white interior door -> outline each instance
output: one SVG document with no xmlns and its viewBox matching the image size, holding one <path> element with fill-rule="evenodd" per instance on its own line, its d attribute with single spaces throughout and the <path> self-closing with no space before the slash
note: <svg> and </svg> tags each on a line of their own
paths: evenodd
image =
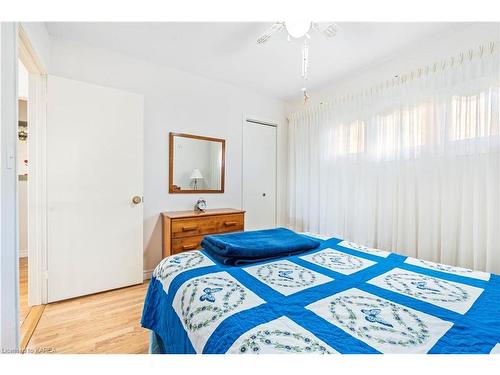
<svg viewBox="0 0 500 375">
<path fill-rule="evenodd" d="M 47 182 L 48 230 L 48 298 L 50 302 L 140 283 L 143 277 L 143 203 L 134 204 L 131 198 L 143 195 L 143 96 L 135 94 L 49 75 L 47 93 Z"/>
<path fill-rule="evenodd" d="M 243 207 L 246 211 L 245 218 L 245 230 L 266 229 L 276 227 L 276 127 L 248 121 L 244 121 L 243 126 L 243 184 L 242 182 Z"/>
</svg>

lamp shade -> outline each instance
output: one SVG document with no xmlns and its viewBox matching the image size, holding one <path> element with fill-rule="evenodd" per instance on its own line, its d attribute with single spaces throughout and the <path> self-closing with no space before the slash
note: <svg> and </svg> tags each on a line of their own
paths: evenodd
<svg viewBox="0 0 500 375">
<path fill-rule="evenodd" d="M 190 179 L 203 179 L 203 177 L 199 169 L 196 168 L 191 172 Z"/>
</svg>

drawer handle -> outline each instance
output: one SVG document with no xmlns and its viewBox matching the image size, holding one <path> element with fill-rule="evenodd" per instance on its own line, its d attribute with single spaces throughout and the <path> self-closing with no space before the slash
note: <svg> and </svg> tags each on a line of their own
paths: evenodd
<svg viewBox="0 0 500 375">
<path fill-rule="evenodd" d="M 239 223 L 235 221 L 231 221 L 229 222 L 224 222 L 224 225 L 227 226 L 235 226 Z"/>
<path fill-rule="evenodd" d="M 182 229 L 182 231 L 192 231 L 198 229 L 198 226 L 183 226 Z"/>
<path fill-rule="evenodd" d="M 197 248 L 198 246 L 198 244 L 187 244 L 189 245 L 184 245 L 182 246 L 183 250 L 193 250 Z"/>
</svg>

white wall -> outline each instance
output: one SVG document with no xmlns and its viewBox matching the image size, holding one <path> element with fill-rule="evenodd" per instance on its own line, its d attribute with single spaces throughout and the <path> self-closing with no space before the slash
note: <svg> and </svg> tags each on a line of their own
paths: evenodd
<svg viewBox="0 0 500 375">
<path fill-rule="evenodd" d="M 309 107 L 339 96 L 369 88 L 395 76 L 407 73 L 426 65 L 454 56 L 471 48 L 475 49 L 481 44 L 500 40 L 500 23 L 472 23 L 468 27 L 452 32 L 437 36 L 420 45 L 409 45 L 403 50 L 397 51 L 395 55 L 378 64 L 374 65 L 326 85 L 324 89 L 318 90 L 310 90 L 311 98 L 308 103 Z M 287 112 L 291 112 L 305 109 L 301 99 L 289 106 Z"/>
<path fill-rule="evenodd" d="M 145 103 L 144 134 L 145 144 L 144 189 L 144 268 L 149 271 L 161 260 L 161 230 L 159 213 L 163 211 L 191 209 L 199 195 L 168 194 L 168 135 L 170 131 L 188 133 L 226 139 L 226 182 L 224 194 L 202 194 L 211 208 L 241 207 L 242 119 L 245 114 L 253 118 L 280 123 L 278 151 L 280 156 L 278 163 L 279 179 L 278 191 L 284 191 L 286 167 L 285 160 L 286 155 L 285 106 L 283 102 L 246 90 L 133 58 L 124 55 L 71 42 L 52 39 L 49 73 L 69 78 L 144 94 Z M 278 212 L 280 223 L 284 223 L 286 197 L 282 194 L 278 199 Z"/>
</svg>

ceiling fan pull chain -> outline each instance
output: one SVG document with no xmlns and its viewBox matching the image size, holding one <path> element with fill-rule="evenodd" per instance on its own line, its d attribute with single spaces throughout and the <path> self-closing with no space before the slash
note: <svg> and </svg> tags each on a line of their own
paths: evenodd
<svg viewBox="0 0 500 375">
<path fill-rule="evenodd" d="M 302 49 L 302 76 L 306 81 L 308 78 L 309 57 L 308 55 L 308 45 L 307 40 L 308 39 L 304 38 L 304 43 Z"/>
</svg>

